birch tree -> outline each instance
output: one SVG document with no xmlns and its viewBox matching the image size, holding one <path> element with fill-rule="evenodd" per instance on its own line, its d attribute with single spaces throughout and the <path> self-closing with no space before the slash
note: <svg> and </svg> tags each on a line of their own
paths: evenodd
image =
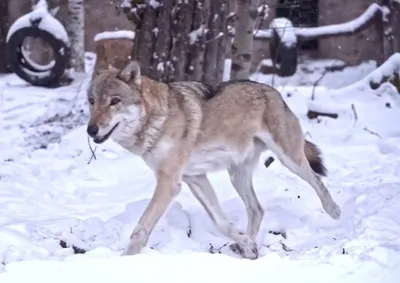
<svg viewBox="0 0 400 283">
<path fill-rule="evenodd" d="M 259 4 L 259 0 L 238 0 L 237 11 L 237 18 L 235 28 L 235 34 L 232 46 L 232 56 L 231 79 L 248 79 L 250 74 L 251 61 L 251 57 L 253 42 L 253 34 L 255 22 L 258 15 L 258 11 L 257 11 Z"/>
<path fill-rule="evenodd" d="M 84 0 L 68 0 L 68 18 L 66 30 L 67 30 L 69 36 L 71 47 L 71 67 L 77 72 L 85 72 L 85 66 L 84 53 L 85 49 L 84 42 L 84 8 Z"/>
</svg>

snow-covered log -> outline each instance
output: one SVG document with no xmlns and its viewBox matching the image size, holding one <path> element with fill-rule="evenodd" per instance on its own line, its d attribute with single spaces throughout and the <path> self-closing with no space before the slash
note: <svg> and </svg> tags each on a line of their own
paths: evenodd
<svg viewBox="0 0 400 283">
<path fill-rule="evenodd" d="M 384 12 L 385 12 L 384 8 L 377 4 L 375 2 L 369 6 L 365 12 L 355 19 L 341 24 L 330 25 L 317 27 L 290 27 L 284 28 L 285 32 L 289 32 L 295 34 L 298 40 L 310 40 L 318 38 L 324 38 L 328 37 L 337 36 L 351 35 L 357 33 L 366 28 L 377 19 L 382 18 Z M 257 39 L 271 39 L 273 35 L 273 26 L 268 29 L 254 31 L 254 37 Z"/>
<path fill-rule="evenodd" d="M 95 67 L 95 73 L 112 67 L 121 69 L 125 66 L 131 58 L 132 53 L 134 44 L 135 33 L 133 31 L 125 30 L 121 30 L 117 31 L 107 31 L 97 34 L 94 38 L 96 49 L 96 53 L 97 57 Z"/>
<path fill-rule="evenodd" d="M 325 92 L 325 95 L 329 95 L 331 97 L 335 97 L 365 90 L 369 88 L 374 90 L 379 88 L 384 82 L 391 82 L 400 94 L 400 53 L 395 53 L 390 57 L 381 65 L 365 77 L 359 81 L 346 87 Z M 308 106 L 308 111 L 307 116 L 311 119 L 321 116 L 327 116 L 333 118 L 337 118 L 341 114 L 338 112 L 343 112 L 340 107 L 330 105 L 324 98 L 319 101 L 311 101 Z"/>
<path fill-rule="evenodd" d="M 67 29 L 69 37 L 71 44 L 71 67 L 77 72 L 85 72 L 85 61 L 84 54 L 85 50 L 84 41 L 84 0 L 68 0 L 68 14 Z"/>
<path fill-rule="evenodd" d="M 248 79 L 250 73 L 251 61 L 251 57 L 253 42 L 253 34 L 255 21 L 257 17 L 258 12 L 257 11 L 259 4 L 259 0 L 239 0 L 237 8 L 237 19 L 235 29 L 235 34 L 232 46 L 232 62 L 231 79 Z"/>
<path fill-rule="evenodd" d="M 387 82 L 391 82 L 395 85 L 400 93 L 400 86 L 399 82 L 400 72 L 400 53 L 396 53 L 392 55 L 381 65 L 367 76 L 359 83 L 364 83 L 369 85 L 372 89 L 376 89 L 380 87 L 383 83 Z"/>
</svg>

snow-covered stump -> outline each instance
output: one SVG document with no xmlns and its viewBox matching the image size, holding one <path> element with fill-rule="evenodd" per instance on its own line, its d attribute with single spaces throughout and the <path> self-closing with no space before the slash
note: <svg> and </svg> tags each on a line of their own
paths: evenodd
<svg viewBox="0 0 400 283">
<path fill-rule="evenodd" d="M 294 31 L 295 30 L 293 26 L 291 21 L 286 18 L 276 18 L 271 22 L 270 27 L 272 30 L 272 37 L 270 41 L 270 47 L 271 57 L 273 64 L 275 70 L 278 75 L 282 77 L 292 76 L 296 72 L 297 66 L 297 37 Z"/>
<path fill-rule="evenodd" d="M 134 42 L 135 34 L 133 31 L 123 30 L 118 31 L 107 31 L 97 34 L 94 38 L 97 58 L 95 66 L 95 74 L 102 70 L 108 69 L 110 67 L 119 68 L 123 68 L 131 58 L 132 53 L 134 46 Z"/>
</svg>

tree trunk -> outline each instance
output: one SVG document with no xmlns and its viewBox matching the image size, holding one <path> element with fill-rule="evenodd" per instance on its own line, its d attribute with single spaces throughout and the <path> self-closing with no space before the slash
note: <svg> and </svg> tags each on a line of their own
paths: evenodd
<svg viewBox="0 0 400 283">
<path fill-rule="evenodd" d="M 138 8 L 143 10 L 138 12 L 142 14 L 142 19 L 137 27 L 136 37 L 135 38 L 135 53 L 133 57 L 139 60 L 141 67 L 141 71 L 143 75 L 148 76 L 153 78 L 157 77 L 157 72 L 155 68 L 153 68 L 153 61 L 155 48 L 155 44 L 156 35 L 160 29 L 157 26 L 157 10 L 159 9 L 158 2 L 154 0 L 153 2 L 158 4 L 149 5 L 143 4 Z"/>
<path fill-rule="evenodd" d="M 84 0 L 68 0 L 68 22 L 66 30 L 67 30 L 69 36 L 71 47 L 71 67 L 77 72 L 85 72 L 85 58 L 84 54 L 85 50 L 84 41 L 84 12 L 85 8 L 84 4 Z"/>
<path fill-rule="evenodd" d="M 8 0 L 1 0 L 0 3 L 0 59 L 0 73 L 4 73 L 8 72 L 7 60 L 4 59 L 8 58 L 6 56 L 6 38 L 9 26 L 8 19 Z"/>
<path fill-rule="evenodd" d="M 216 64 L 217 71 L 217 81 L 220 82 L 222 81 L 223 77 L 224 68 L 225 64 L 227 44 L 230 37 L 228 36 L 223 36 L 219 38 L 219 43 L 217 57 L 217 66 Z M 221 3 L 220 13 L 220 34 L 221 32 L 224 34 L 228 34 L 227 20 L 229 12 L 229 8 L 228 3 Z"/>
<path fill-rule="evenodd" d="M 208 30 L 206 38 L 206 49 L 204 63 L 204 74 L 203 81 L 210 85 L 214 84 L 218 82 L 218 73 L 217 62 L 219 45 L 219 41 L 221 36 L 220 31 L 221 21 L 220 12 L 222 1 L 217 1 L 211 0 L 210 7 L 211 14 L 209 18 L 208 25 Z"/>
<path fill-rule="evenodd" d="M 394 52 L 400 52 L 400 1 L 393 1 L 392 4 L 392 8 L 391 12 L 392 14 L 392 18 L 393 38 L 394 44 L 393 42 L 394 48 Z"/>
<path fill-rule="evenodd" d="M 226 26 L 229 0 L 162 0 L 141 1 L 131 0 L 130 3 L 124 3 L 123 10 L 127 15 L 128 19 L 132 20 L 136 25 L 135 51 L 133 57 L 139 61 L 143 74 L 159 81 L 168 81 L 191 80 L 200 81 L 211 84 L 215 83 L 222 78 L 222 73 L 228 34 Z"/>
<path fill-rule="evenodd" d="M 206 28 L 208 25 L 208 21 L 210 14 L 209 10 L 210 4 L 210 0 L 198 0 L 194 9 L 194 15 L 192 27 L 192 31 L 189 35 L 190 43 L 189 51 L 188 74 L 188 80 L 197 81 L 202 81 L 203 75 L 204 58 L 206 47 Z"/>
<path fill-rule="evenodd" d="M 257 17 L 257 9 L 259 5 L 259 0 L 239 0 L 237 8 L 237 21 L 235 27 L 235 34 L 232 49 L 232 62 L 231 79 L 248 79 L 250 74 L 251 62 L 251 57 L 253 41 L 253 34 L 255 21 Z"/>
<path fill-rule="evenodd" d="M 157 34 L 154 45 L 153 76 L 154 79 L 164 81 L 168 81 L 172 80 L 173 74 L 173 68 L 172 64 L 170 60 L 170 47 L 172 43 L 171 32 L 171 24 L 170 22 L 171 12 L 174 6 L 174 1 L 161 1 L 158 13 L 157 25 L 158 27 Z"/>
<path fill-rule="evenodd" d="M 178 1 L 173 10 L 172 11 L 172 29 L 173 37 L 172 41 L 171 58 L 174 69 L 174 78 L 178 78 L 181 80 L 187 80 L 187 76 L 186 67 L 187 69 L 188 56 L 187 51 L 189 47 L 189 34 L 191 31 L 192 22 L 193 18 L 194 0 L 188 0 L 184 1 Z"/>
</svg>

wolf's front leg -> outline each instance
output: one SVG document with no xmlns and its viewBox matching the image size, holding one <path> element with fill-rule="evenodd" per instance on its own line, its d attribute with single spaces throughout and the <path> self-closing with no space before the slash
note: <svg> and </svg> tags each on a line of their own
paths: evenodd
<svg viewBox="0 0 400 283">
<path fill-rule="evenodd" d="M 128 246 L 122 255 L 134 255 L 140 253 L 141 249 L 146 246 L 150 235 L 157 222 L 165 212 L 175 196 L 179 193 L 179 189 L 180 187 L 178 174 L 169 170 L 160 170 L 157 174 L 157 185 L 154 194 L 152 198 L 135 228 L 131 236 Z"/>
</svg>

